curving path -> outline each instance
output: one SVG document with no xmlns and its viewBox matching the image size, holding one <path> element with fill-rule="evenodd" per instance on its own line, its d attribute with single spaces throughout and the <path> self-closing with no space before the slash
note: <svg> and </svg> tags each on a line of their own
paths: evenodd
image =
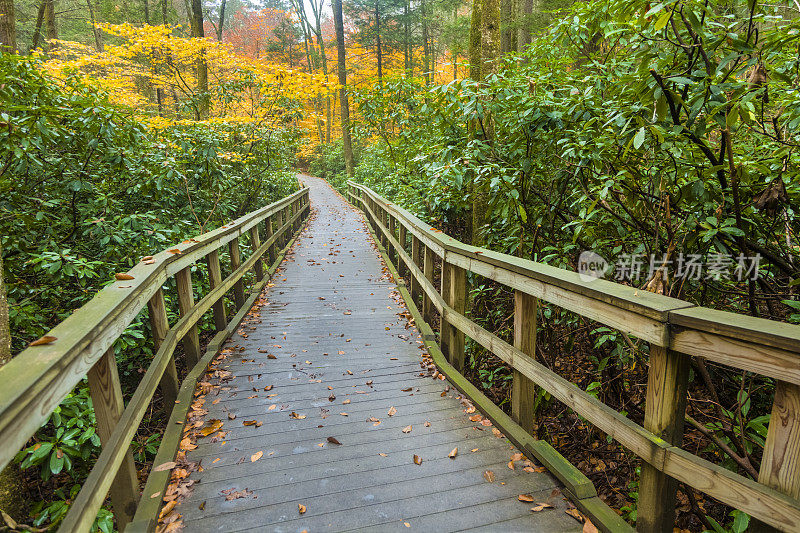
<svg viewBox="0 0 800 533">
<path fill-rule="evenodd" d="M 187 531 L 345 531 L 353 529 L 379 531 L 578 531 L 581 526 L 563 510 L 567 507 L 556 480 L 517 455 L 515 449 L 491 427 L 483 426 L 467 402 L 444 381 L 433 378 L 423 357 L 418 331 L 407 323 L 404 306 L 384 268 L 360 213 L 348 204 L 321 179 L 300 176 L 311 189 L 312 219 L 250 316 L 233 337 L 211 376 L 202 408 L 208 411 L 200 424 L 216 418 L 224 423 L 221 430 L 199 439 L 186 458 L 202 467 L 189 476 L 195 485 L 177 508 Z M 523 493 L 555 507 L 532 513 L 532 504 L 518 501 Z M 457 447 L 455 458 L 447 456 Z"/>
</svg>

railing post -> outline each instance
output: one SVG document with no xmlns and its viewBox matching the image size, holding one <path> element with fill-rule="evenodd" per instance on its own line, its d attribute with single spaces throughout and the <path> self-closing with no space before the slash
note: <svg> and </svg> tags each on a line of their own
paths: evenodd
<svg viewBox="0 0 800 533">
<path fill-rule="evenodd" d="M 406 245 L 407 241 L 407 230 L 405 226 L 401 222 L 399 229 L 399 241 L 401 249 L 405 250 Z M 398 272 L 401 277 L 405 276 L 408 271 L 404 261 L 400 257 L 398 253 L 397 265 L 398 263 Z"/>
<path fill-rule="evenodd" d="M 776 380 L 773 404 L 767 436 L 758 478 L 758 482 L 796 499 L 800 498 L 800 386 L 794 384 Z M 763 533 L 777 530 L 763 523 L 753 520 L 748 531 Z"/>
<path fill-rule="evenodd" d="M 537 326 L 537 299 L 529 294 L 517 290 L 514 294 L 514 346 L 521 351 L 535 359 Z M 513 372 L 512 395 L 512 417 L 518 423 L 530 434 L 536 436 L 537 430 L 536 414 L 534 410 L 535 402 L 535 390 L 534 383 L 515 368 Z"/>
<path fill-rule="evenodd" d="M 380 207 L 378 215 L 379 217 L 379 225 L 383 228 L 387 228 L 387 219 L 388 215 L 387 211 Z M 381 244 L 386 248 L 388 244 L 388 240 L 382 230 L 380 230 L 376 233 L 378 233 Z"/>
<path fill-rule="evenodd" d="M 189 313 L 194 305 L 194 299 L 192 285 L 190 266 L 188 266 L 177 272 L 175 276 L 177 288 L 180 314 L 182 317 Z M 187 366 L 190 370 L 196 365 L 200 358 L 200 350 L 197 326 L 193 324 L 182 340 L 187 359 Z"/>
<path fill-rule="evenodd" d="M 148 302 L 148 308 L 155 353 L 159 350 L 169 328 L 164 297 L 163 289 L 159 288 Z M 174 356 L 171 356 L 160 382 L 160 386 L 164 400 L 165 408 L 165 412 L 170 412 L 174 406 L 174 403 L 177 398 L 180 385 L 174 360 Z"/>
<path fill-rule="evenodd" d="M 690 363 L 690 357 L 663 347 L 651 345 L 644 423 L 644 428 L 670 444 L 680 447 L 682 442 L 687 399 L 687 387 Z M 639 503 L 637 513 L 637 531 L 650 533 L 673 532 L 674 514 L 677 484 L 675 480 L 648 463 L 642 460 L 639 488 Z"/>
<path fill-rule="evenodd" d="M 268 216 L 265 221 L 266 225 L 265 237 L 267 240 L 271 238 L 273 234 L 273 216 Z M 271 244 L 267 251 L 269 263 L 270 268 L 275 261 L 276 257 L 275 247 L 275 243 Z"/>
<path fill-rule="evenodd" d="M 452 266 L 446 260 L 447 255 L 445 251 L 442 261 L 440 284 L 440 293 L 444 301 L 449 305 L 451 276 Z M 451 361 L 450 352 L 450 347 L 451 343 L 450 338 L 451 329 L 445 318 L 446 311 L 444 311 L 440 317 L 439 328 L 439 337 L 441 350 L 447 360 Z"/>
<path fill-rule="evenodd" d="M 207 264 L 209 272 L 209 280 L 211 291 L 222 284 L 221 268 L 219 260 L 219 253 L 216 248 L 206 256 Z M 213 305 L 213 312 L 215 327 L 217 331 L 223 331 L 227 326 L 227 320 L 224 301 L 224 293 Z"/>
<path fill-rule="evenodd" d="M 435 257 L 435 253 L 429 246 L 422 245 L 424 257 L 423 262 L 423 270 L 425 277 L 429 282 L 433 283 Z M 423 316 L 426 323 L 431 324 L 434 314 L 434 307 L 432 299 L 428 296 L 426 292 L 423 292 Z"/>
<path fill-rule="evenodd" d="M 250 229 L 251 245 L 251 250 L 253 254 L 257 253 L 259 247 L 261 243 L 258 226 L 257 224 Z M 254 270 L 257 281 L 261 281 L 264 276 L 264 271 L 263 266 L 262 259 L 260 256 L 254 265 Z"/>
<path fill-rule="evenodd" d="M 241 255 L 238 237 L 229 242 L 229 252 L 231 264 L 231 271 L 234 272 L 241 266 Z M 235 282 L 233 290 L 234 294 L 234 300 L 237 311 L 244 305 L 244 291 L 242 279 L 241 278 Z"/>
<path fill-rule="evenodd" d="M 395 217 L 389 215 L 388 220 L 389 218 L 389 231 L 392 237 L 396 237 L 396 227 L 397 225 Z M 397 252 L 394 248 L 390 247 L 387 251 L 389 255 L 390 261 L 395 262 L 398 256 Z"/>
<path fill-rule="evenodd" d="M 411 274 L 411 293 L 412 299 L 415 305 L 419 305 L 421 289 L 420 284 L 415 275 Z M 414 235 L 412 235 L 412 245 L 411 260 L 418 266 L 420 266 L 420 251 L 421 241 Z"/>
<path fill-rule="evenodd" d="M 97 424 L 96 430 L 102 445 L 107 442 L 120 418 L 124 410 L 124 404 L 113 347 L 108 349 L 87 373 L 88 381 Z M 118 528 L 121 532 L 133 518 L 139 497 L 139 486 L 137 473 L 132 453 L 129 448 L 109 491 Z"/>
<path fill-rule="evenodd" d="M 449 268 L 449 289 L 444 297 L 446 303 L 458 313 L 464 315 L 466 310 L 467 298 L 466 270 L 450 263 Z M 448 322 L 445 327 L 449 329 L 446 336 L 449 343 L 448 352 L 448 360 L 459 372 L 463 372 L 465 364 L 465 334 L 453 326 Z"/>
</svg>

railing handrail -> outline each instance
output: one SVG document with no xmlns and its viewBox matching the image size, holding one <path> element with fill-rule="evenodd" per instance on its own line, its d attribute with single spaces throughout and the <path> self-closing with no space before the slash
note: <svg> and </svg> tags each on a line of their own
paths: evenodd
<svg viewBox="0 0 800 533">
<path fill-rule="evenodd" d="M 800 470 L 798 466 L 800 423 L 800 326 L 711 309 L 604 280 L 583 281 L 576 273 L 464 244 L 440 232 L 364 185 L 348 180 L 349 193 L 361 206 L 388 252 L 396 255 L 399 267 L 409 270 L 412 282 L 411 298 L 423 292 L 424 320 L 429 321 L 434 307 L 441 315 L 440 346 L 451 364 L 460 373 L 464 358 L 464 334 L 514 368 L 515 394 L 519 394 L 516 379 L 529 379 L 640 457 L 648 466 L 648 489 L 641 483 L 639 519 L 645 530 L 661 530 L 662 522 L 671 519 L 670 506 L 674 506 L 674 491 L 670 497 L 666 476 L 676 479 L 784 531 L 800 530 Z M 467 271 L 489 278 L 536 299 L 540 299 L 650 342 L 651 358 L 644 428 L 535 361 L 533 347 L 517 346 L 517 312 L 532 312 L 515 309 L 515 343 L 514 347 L 465 317 L 465 275 Z M 681 449 L 688 368 L 688 356 L 699 355 L 715 361 L 776 379 L 776 394 L 759 478 L 757 482 L 732 472 Z M 434 254 L 441 259 L 442 295 L 434 285 Z M 531 307 L 534 317 L 519 322 L 534 331 L 521 330 L 522 336 L 535 339 L 535 306 Z M 405 249 L 407 232 L 413 235 L 411 256 Z M 399 222 L 399 237 L 394 233 Z M 462 339 L 454 343 L 456 333 Z"/>
<path fill-rule="evenodd" d="M 225 225 L 152 256 L 152 260 L 138 262 L 128 273 L 132 279 L 115 281 L 102 289 L 88 302 L 46 334 L 56 339 L 50 343 L 28 347 L 0 369 L 3 390 L 0 394 L 0 467 L 6 466 L 67 395 L 96 365 L 108 363 L 102 360 L 117 339 L 152 299 L 160 299 L 163 312 L 163 285 L 171 276 L 182 275 L 185 283 L 177 288 L 181 299 L 181 318 L 156 341 L 157 352 L 124 413 L 114 413 L 97 464 L 84 485 L 101 487 L 97 494 L 88 495 L 91 501 L 86 510 L 71 509 L 65 521 L 83 525 L 92 521 L 123 461 L 142 415 L 167 367 L 177 344 L 195 328 L 202 315 L 216 305 L 229 290 L 243 291 L 242 278 L 249 270 L 254 270 L 259 281 L 263 275 L 262 256 L 267 252 L 274 257 L 274 245 L 288 241 L 286 234 L 299 228 L 302 217 L 308 213 L 308 188 L 302 188 L 287 197 L 245 215 Z M 192 295 L 190 268 L 199 259 L 212 257 L 219 275 L 218 249 L 226 243 L 237 255 L 231 262 L 233 272 L 223 280 L 212 282 L 211 291 L 195 304 Z M 249 232 L 252 255 L 244 263 L 238 258 L 238 239 Z M 261 244 L 258 227 L 261 222 L 267 223 L 267 239 Z M 112 383 L 121 402 L 118 379 L 114 367 Z M 281 226 L 272 231 L 272 216 L 278 216 Z M 78 498 L 87 498 L 87 492 L 82 490 Z M 195 351 L 200 349 L 194 334 Z M 195 361 L 188 360 L 190 370 Z M 219 314 L 225 315 L 223 306 Z"/>
</svg>

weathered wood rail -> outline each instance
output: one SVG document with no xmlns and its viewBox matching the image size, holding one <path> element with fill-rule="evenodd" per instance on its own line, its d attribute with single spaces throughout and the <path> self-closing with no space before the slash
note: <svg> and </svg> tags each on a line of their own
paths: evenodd
<svg viewBox="0 0 800 533">
<path fill-rule="evenodd" d="M 603 280 L 583 281 L 576 273 L 464 244 L 440 232 L 363 185 L 348 181 L 349 198 L 362 208 L 399 273 L 411 272 L 410 299 L 421 308 L 425 323 L 433 324 L 434 310 L 440 314 L 438 345 L 451 368 L 461 371 L 465 360 L 465 335 L 514 368 L 512 400 L 513 419 L 530 432 L 533 426 L 534 386 L 539 386 L 642 459 L 637 527 L 640 532 L 672 531 L 677 480 L 756 518 L 763 528 L 800 532 L 800 327 L 696 306 L 690 303 Z M 751 480 L 681 449 L 691 356 L 701 356 L 727 366 L 774 378 L 776 384 L 773 407 L 758 481 Z M 535 361 L 536 311 L 540 299 L 649 343 L 649 367 L 644 426 L 640 426 Z M 467 271 L 493 280 L 515 290 L 514 345 L 509 344 L 465 317 L 467 298 Z M 527 445 L 511 432 L 506 432 L 514 443 L 535 455 L 558 477 L 559 472 L 540 449 Z M 502 416 L 491 405 L 486 416 Z M 447 376 L 461 388 L 458 376 Z M 433 285 L 436 277 L 441 280 L 440 288 Z"/>
<path fill-rule="evenodd" d="M 206 312 L 212 309 L 217 333 L 208 346 L 207 354 L 213 354 L 234 329 L 268 281 L 292 240 L 309 214 L 308 188 L 304 188 L 283 199 L 244 216 L 226 225 L 153 256 L 152 260 L 140 262 L 128 272 L 132 279 L 112 283 L 99 292 L 95 297 L 47 334 L 57 339 L 49 344 L 29 347 L 0 369 L 3 390 L 0 396 L 0 466 L 6 466 L 71 390 L 87 375 L 103 450 L 60 527 L 61 531 L 87 532 L 109 493 L 119 529 L 123 530 L 133 517 L 139 501 L 139 482 L 130 449 L 131 442 L 156 390 L 160 385 L 167 409 L 175 408 L 181 421 L 190 402 L 175 403 L 179 392 L 193 391 L 196 378 L 204 368 L 208 357 L 201 357 L 197 324 Z M 112 345 L 146 306 L 148 310 L 156 353 L 130 401 L 125 407 Z M 211 290 L 195 303 L 191 267 L 202 258 L 206 260 Z M 174 277 L 181 318 L 170 327 L 168 323 L 163 288 L 170 277 Z M 178 342 L 182 343 L 188 374 L 181 387 L 176 369 L 174 354 Z M 227 244 L 232 272 L 223 280 L 218 249 Z M 178 441 L 165 438 L 158 456 L 175 456 Z M 232 290 L 236 315 L 228 321 L 224 297 Z M 245 237 L 251 253 L 244 262 L 241 257 L 240 240 Z M 246 274 L 252 270 L 254 277 L 249 295 L 245 293 Z M 167 478 L 163 474 L 158 477 L 166 486 Z"/>
</svg>

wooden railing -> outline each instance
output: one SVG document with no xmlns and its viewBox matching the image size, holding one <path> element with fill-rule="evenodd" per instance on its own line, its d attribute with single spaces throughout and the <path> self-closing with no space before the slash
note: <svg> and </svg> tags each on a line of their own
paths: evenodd
<svg viewBox="0 0 800 533">
<path fill-rule="evenodd" d="M 690 303 L 603 280 L 583 281 L 577 273 L 464 244 L 442 233 L 366 187 L 351 181 L 347 185 L 351 200 L 361 206 L 388 255 L 401 275 L 410 272 L 412 300 L 421 307 L 425 322 L 433 325 L 434 309 L 441 315 L 437 343 L 450 365 L 459 370 L 464 369 L 465 335 L 514 368 L 512 399 L 513 419 L 530 432 L 533 427 L 534 386 L 539 386 L 642 459 L 637 522 L 638 531 L 672 531 L 677 480 L 745 513 L 761 522 L 758 527 L 800 532 L 800 327 L 696 306 Z M 681 449 L 691 356 L 700 356 L 728 366 L 775 379 L 774 401 L 758 481 L 751 480 Z M 649 342 L 649 371 L 643 427 L 637 424 L 536 361 L 536 316 L 539 299 Z M 465 317 L 468 271 L 514 289 L 514 342 L 513 346 Z M 433 285 L 436 277 L 441 280 L 440 288 Z"/>
<path fill-rule="evenodd" d="M 222 343 L 232 332 L 267 282 L 264 265 L 266 260 L 269 275 L 276 268 L 286 247 L 309 214 L 308 188 L 304 188 L 281 200 L 242 217 L 228 224 L 140 262 L 118 281 L 107 286 L 91 300 L 47 334 L 55 339 L 49 344 L 28 347 L 0 369 L 0 466 L 6 466 L 72 389 L 87 375 L 95 412 L 102 450 L 59 530 L 81 532 L 88 531 L 106 497 L 110 495 L 118 527 L 122 531 L 136 513 L 140 491 L 130 444 L 159 384 L 168 410 L 187 409 L 190 402 L 175 403 L 180 390 L 194 391 L 194 381 Z M 156 353 L 133 395 L 125 408 L 112 344 L 147 306 Z M 194 302 L 191 267 L 202 258 L 207 262 L 210 290 L 199 302 Z M 212 310 L 217 334 L 210 342 L 205 356 L 201 357 L 197 323 L 208 310 Z M 164 291 L 165 281 L 174 276 L 181 318 L 170 327 L 167 318 Z M 182 343 L 188 375 L 181 388 L 173 355 L 178 343 Z M 223 281 L 220 265 L 219 247 L 228 246 L 231 272 Z M 164 438 L 158 456 L 176 456 L 177 441 Z M 237 314 L 229 322 L 223 297 L 232 292 Z M 251 253 L 247 260 L 241 261 L 240 238 L 247 235 Z M 252 269 L 255 279 L 248 298 L 245 294 L 244 275 Z M 155 472 L 151 477 L 159 477 L 164 490 L 168 477 Z"/>
</svg>

